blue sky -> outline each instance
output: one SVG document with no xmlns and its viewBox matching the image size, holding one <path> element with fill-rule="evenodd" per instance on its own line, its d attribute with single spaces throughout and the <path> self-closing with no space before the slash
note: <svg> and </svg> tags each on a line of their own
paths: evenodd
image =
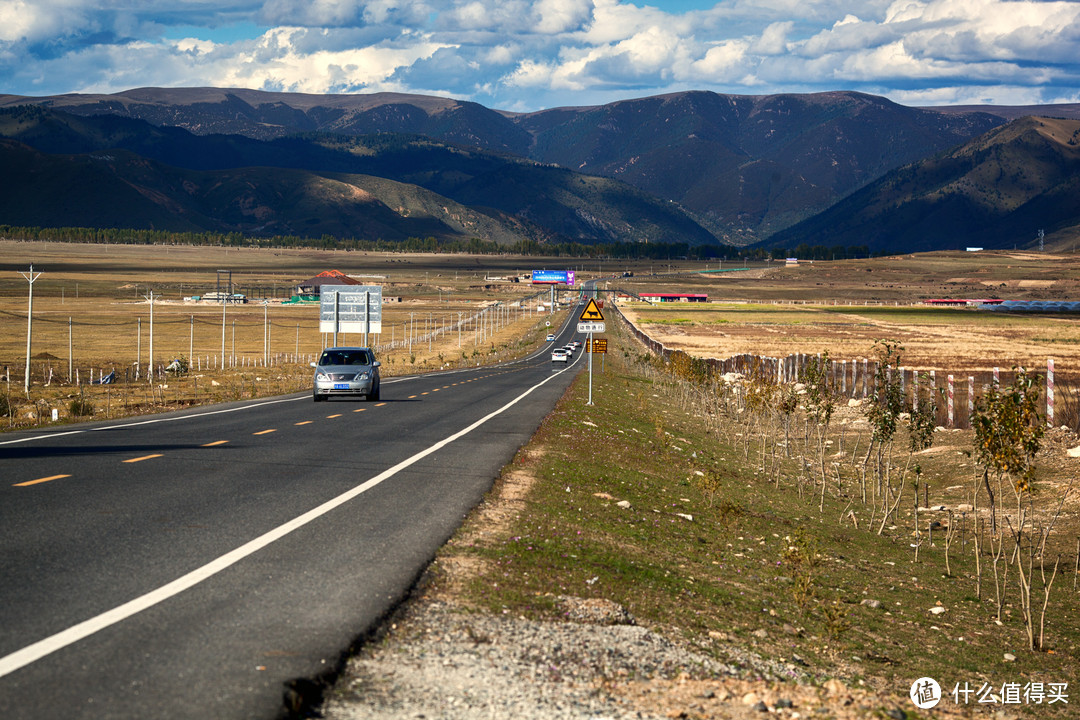
<svg viewBox="0 0 1080 720">
<path fill-rule="evenodd" d="M 1027 0 L 660 0 L 651 3 L 616 0 L 15 0 L 0 0 L 0 93 L 28 95 L 112 92 L 139 87 L 217 86 L 318 93 L 407 92 L 454 97 L 505 110 L 524 111 L 567 105 L 587 105 L 690 89 L 740 94 L 853 90 L 882 95 L 906 105 L 1080 103 L 1080 0 L 1042 2 Z"/>
</svg>

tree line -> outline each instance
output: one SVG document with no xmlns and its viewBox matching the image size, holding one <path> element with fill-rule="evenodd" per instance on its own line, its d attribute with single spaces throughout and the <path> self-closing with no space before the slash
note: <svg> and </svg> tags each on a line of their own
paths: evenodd
<svg viewBox="0 0 1080 720">
<path fill-rule="evenodd" d="M 691 245 L 687 243 L 585 243 L 573 241 L 547 242 L 525 239 L 503 244 L 475 237 L 467 239 L 426 238 L 412 237 L 402 240 L 343 238 L 326 234 L 317 238 L 286 235 L 263 237 L 250 236 L 239 232 L 179 232 L 149 229 L 68 227 L 24 227 L 0 225 L 0 237 L 12 240 L 114 244 L 289 248 L 312 248 L 332 250 L 422 253 L 507 255 L 664 260 L 678 259 L 697 260 L 761 260 L 794 257 L 811 260 L 830 260 L 870 256 L 867 246 L 848 247 L 842 246 L 826 247 L 803 244 L 793 249 L 738 248 L 725 245 Z"/>
</svg>

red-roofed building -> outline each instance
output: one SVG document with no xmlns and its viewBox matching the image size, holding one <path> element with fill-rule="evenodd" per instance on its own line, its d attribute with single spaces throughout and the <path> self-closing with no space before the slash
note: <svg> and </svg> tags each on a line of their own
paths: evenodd
<svg viewBox="0 0 1080 720">
<path fill-rule="evenodd" d="M 322 285 L 359 285 L 363 283 L 348 276 L 341 272 L 336 270 L 327 270 L 306 281 L 299 283 L 297 287 L 297 295 L 320 296 Z"/>
</svg>

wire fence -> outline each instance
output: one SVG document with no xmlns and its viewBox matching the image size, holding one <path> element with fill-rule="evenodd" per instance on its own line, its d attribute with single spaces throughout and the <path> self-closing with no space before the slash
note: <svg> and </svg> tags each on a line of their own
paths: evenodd
<svg viewBox="0 0 1080 720">
<path fill-rule="evenodd" d="M 1018 368 L 994 368 L 988 371 L 952 371 L 942 368 L 916 368 L 898 367 L 897 371 L 904 398 L 915 406 L 932 398 L 936 401 L 938 425 L 952 429 L 969 429 L 978 400 L 992 386 L 1009 386 L 1018 373 Z M 1046 366 L 1037 370 L 1027 368 L 1028 374 L 1039 378 L 1040 400 L 1048 426 L 1065 426 L 1073 430 L 1080 430 L 1080 372 L 1071 368 L 1065 373 L 1055 371 L 1054 358 L 1047 358 Z M 740 354 L 722 358 L 700 358 L 715 375 L 763 373 L 781 383 L 799 383 L 811 362 L 823 363 L 824 356 L 794 353 L 784 357 L 750 354 Z M 861 401 L 877 393 L 878 361 L 865 357 L 840 359 L 829 357 L 826 369 L 827 382 L 835 396 Z M 631 334 L 653 353 L 668 360 L 679 349 L 670 347 L 651 337 L 623 315 L 617 304 L 612 304 L 616 315 Z"/>
</svg>

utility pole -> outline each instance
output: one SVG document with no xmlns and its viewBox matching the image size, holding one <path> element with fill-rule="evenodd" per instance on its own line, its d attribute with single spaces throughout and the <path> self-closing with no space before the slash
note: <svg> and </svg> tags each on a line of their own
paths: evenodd
<svg viewBox="0 0 1080 720">
<path fill-rule="evenodd" d="M 146 297 L 148 300 L 150 307 L 149 342 L 148 373 L 148 382 L 152 383 L 154 379 L 154 371 L 153 367 L 154 357 L 153 344 L 154 346 L 153 307 L 153 291 L 151 289 Z"/>
<path fill-rule="evenodd" d="M 33 283 L 41 276 L 40 272 L 34 275 L 32 263 L 28 273 L 20 273 L 29 283 L 29 299 L 26 350 L 26 363 L 24 377 L 24 392 L 29 395 L 30 379 L 31 344 L 32 328 L 33 292 L 32 293 Z"/>
<path fill-rule="evenodd" d="M 264 306 L 264 354 L 264 367 L 268 364 L 269 349 L 268 342 L 269 344 L 268 331 L 268 301 L 264 300 L 263 304 Z"/>
<path fill-rule="evenodd" d="M 225 356 L 226 326 L 226 315 L 227 301 L 223 296 L 222 301 L 222 312 L 223 310 L 222 318 L 221 341 L 221 354 L 220 369 L 224 369 L 225 365 Z"/>
</svg>

